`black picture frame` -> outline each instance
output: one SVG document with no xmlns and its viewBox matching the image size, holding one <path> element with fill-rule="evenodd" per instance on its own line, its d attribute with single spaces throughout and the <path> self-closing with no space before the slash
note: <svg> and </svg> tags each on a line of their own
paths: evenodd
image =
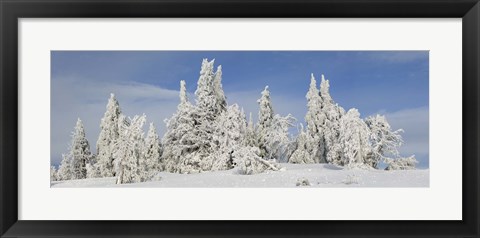
<svg viewBox="0 0 480 238">
<path fill-rule="evenodd" d="M 301 237 L 305 236 L 320 237 L 479 237 L 479 173 L 479 109 L 480 5 L 478 0 L 293 0 L 149 0 L 138 1 L 132 0 L 102 1 L 84 0 L 0 0 L 0 14 L 1 18 L 0 35 L 1 40 L 0 77 L 0 164 L 1 168 L 0 185 L 0 233 L 2 237 L 149 237 L 157 236 L 162 237 L 196 236 L 211 237 L 257 237 L 261 236 L 284 237 Z M 199 17 L 211 17 L 220 18 L 237 17 L 246 18 L 250 17 L 267 18 L 291 17 L 312 18 L 324 17 L 347 18 L 359 17 L 380 18 L 462 18 L 463 63 L 462 96 L 462 130 L 463 144 L 462 149 L 463 173 L 462 177 L 463 217 L 462 221 L 46 221 L 18 220 L 18 164 L 18 22 L 18 18 L 78 18 L 168 17 L 184 18 Z"/>
</svg>

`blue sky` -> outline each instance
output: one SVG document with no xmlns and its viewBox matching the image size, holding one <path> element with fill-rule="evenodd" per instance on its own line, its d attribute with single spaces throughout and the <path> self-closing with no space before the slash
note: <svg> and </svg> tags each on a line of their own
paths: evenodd
<svg viewBox="0 0 480 238">
<path fill-rule="evenodd" d="M 359 109 L 362 118 L 377 113 L 385 114 L 394 129 L 403 128 L 404 145 L 400 151 L 406 156 L 414 153 L 420 162 L 419 167 L 428 168 L 428 154 L 429 56 L 428 51 L 51 51 L 51 154 L 53 164 L 58 164 L 61 158 L 61 154 L 67 151 L 71 133 L 78 116 L 83 120 L 92 151 L 94 151 L 99 131 L 99 126 L 110 92 L 115 93 L 123 111 L 128 116 L 145 113 L 148 121 L 155 123 L 162 137 L 165 130 L 164 119 L 170 117 L 175 111 L 178 100 L 179 81 L 185 79 L 191 102 L 193 101 L 202 58 L 215 59 L 215 65 L 222 65 L 223 75 L 223 87 L 229 104 L 237 103 L 256 118 L 258 109 L 256 101 L 265 86 L 269 86 L 275 112 L 284 115 L 290 113 L 298 119 L 298 123 L 303 123 L 306 110 L 306 96 L 312 72 L 319 82 L 322 74 L 330 80 L 331 94 L 335 101 L 347 110 L 353 107 Z"/>
</svg>

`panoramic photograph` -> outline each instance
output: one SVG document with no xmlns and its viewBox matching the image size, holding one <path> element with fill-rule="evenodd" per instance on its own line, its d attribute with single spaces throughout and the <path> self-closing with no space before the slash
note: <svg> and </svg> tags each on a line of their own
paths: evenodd
<svg viewBox="0 0 480 238">
<path fill-rule="evenodd" d="M 115 188 L 141 187 L 150 188 L 251 188 L 408 187 L 429 187 L 429 51 L 51 51 L 50 188 L 110 187 Z"/>
</svg>

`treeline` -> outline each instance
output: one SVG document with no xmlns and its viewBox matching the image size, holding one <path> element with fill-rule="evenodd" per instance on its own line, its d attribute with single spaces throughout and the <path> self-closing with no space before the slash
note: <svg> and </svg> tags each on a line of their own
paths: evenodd
<svg viewBox="0 0 480 238">
<path fill-rule="evenodd" d="M 184 80 L 180 82 L 180 102 L 176 111 L 171 118 L 165 121 L 167 129 L 161 141 L 152 122 L 145 137 L 143 130 L 146 119 L 145 115 L 128 118 L 123 115 L 118 102 L 112 93 L 108 101 L 105 113 L 100 124 L 100 132 L 96 145 L 97 152 L 92 154 L 80 118 L 76 123 L 69 150 L 64 156 L 58 170 L 51 166 L 51 180 L 62 180 L 105 177 L 117 177 L 117 183 L 141 182 L 151 180 L 160 171 L 179 173 L 196 173 L 206 171 L 237 169 L 239 174 L 251 174 L 260 173 L 266 170 L 281 170 L 278 160 L 293 163 L 328 163 L 351 168 L 377 169 L 381 161 L 387 164 L 386 169 L 413 169 L 417 162 L 414 157 L 401 158 L 397 149 L 403 142 L 400 134 L 401 130 L 392 131 L 385 117 L 378 115 L 362 119 L 357 109 L 351 109 L 347 112 L 334 102 L 329 92 L 329 81 L 322 77 L 319 89 L 312 74 L 309 91 L 306 95 L 308 112 L 305 117 L 306 129 L 301 124 L 298 136 L 292 137 L 288 132 L 290 127 L 295 126 L 296 119 L 290 115 L 282 116 L 274 113 L 268 86 L 262 91 L 259 103 L 258 121 L 254 123 L 250 113 L 248 122 L 244 111 L 237 104 L 229 105 L 222 88 L 222 70 L 220 65 L 214 71 L 214 62 L 204 59 L 202 65 L 195 93 L 195 104 L 189 101 Z"/>
</svg>

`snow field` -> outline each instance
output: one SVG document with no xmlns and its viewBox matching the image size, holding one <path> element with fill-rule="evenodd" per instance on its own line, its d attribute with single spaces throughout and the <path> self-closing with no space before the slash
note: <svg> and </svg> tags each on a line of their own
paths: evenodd
<svg viewBox="0 0 480 238">
<path fill-rule="evenodd" d="M 254 188 L 258 187 L 279 188 L 297 187 L 302 188 L 343 187 L 429 187 L 429 169 L 384 171 L 384 170 L 345 169 L 333 165 L 325 164 L 281 164 L 281 165 L 284 169 L 277 171 L 268 171 L 264 173 L 249 175 L 242 175 L 235 169 L 223 171 L 212 171 L 193 174 L 180 174 L 176 173 L 160 172 L 155 176 L 154 181 L 125 184 L 115 184 L 116 180 L 114 177 L 102 178 L 92 178 L 76 180 L 58 181 L 51 182 L 51 188 L 96 187 L 146 187 L 151 188 L 164 187 L 187 188 L 209 188 L 213 187 L 222 188 Z M 297 186 L 297 180 L 307 179 L 311 186 Z"/>
</svg>

